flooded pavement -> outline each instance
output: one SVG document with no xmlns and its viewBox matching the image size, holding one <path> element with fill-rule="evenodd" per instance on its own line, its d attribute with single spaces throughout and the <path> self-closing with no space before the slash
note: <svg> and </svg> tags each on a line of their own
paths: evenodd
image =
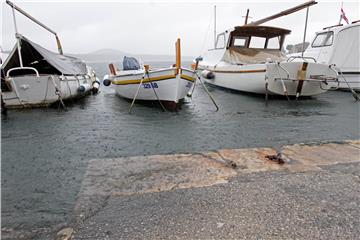
<svg viewBox="0 0 360 240">
<path fill-rule="evenodd" d="M 221 149 L 233 149 L 253 147 L 270 147 L 279 148 L 284 145 L 327 141 L 339 141 L 360 138 L 359 127 L 359 103 L 355 103 L 350 94 L 346 92 L 330 92 L 311 99 L 289 103 L 285 100 L 271 100 L 266 108 L 262 97 L 244 95 L 216 88 L 209 87 L 220 108 L 220 112 L 215 112 L 209 98 L 199 86 L 196 90 L 192 100 L 187 99 L 180 112 L 164 112 L 160 109 L 137 104 L 129 116 L 128 111 L 129 103 L 115 96 L 113 89 L 102 86 L 101 92 L 96 96 L 89 96 L 76 103 L 69 105 L 66 112 L 55 109 L 9 110 L 8 116 L 2 119 L 2 220 L 3 232 L 18 232 L 17 239 L 21 236 L 28 238 L 48 233 L 55 229 L 60 229 L 74 221 L 74 211 L 84 180 L 92 166 L 97 170 L 96 158 L 106 166 L 111 166 L 111 159 L 131 156 L 203 152 Z M 106 63 L 94 65 L 100 77 L 105 73 Z M 163 172 L 170 170 L 164 167 Z M 133 179 L 139 178 L 134 174 Z M 210 162 L 215 165 L 220 163 Z"/>
<path fill-rule="evenodd" d="M 276 153 L 275 148 L 229 149 L 202 153 L 142 156 L 111 159 L 95 159 L 90 161 L 74 211 L 77 218 L 73 239 L 213 239 L 274 238 L 291 239 L 295 238 L 312 239 L 324 236 L 328 239 L 352 239 L 359 231 L 354 229 L 359 226 L 357 202 L 360 198 L 360 140 L 341 143 L 331 143 L 311 145 L 300 144 L 284 146 L 281 153 L 284 163 L 280 164 L 266 160 L 266 155 Z M 225 165 L 220 159 L 227 159 L 236 163 L 236 169 Z M 308 222 L 313 222 L 311 226 L 303 228 L 298 226 Z M 345 222 L 339 225 L 340 219 Z"/>
<path fill-rule="evenodd" d="M 258 172 L 271 171 L 301 172 L 321 170 L 323 166 L 340 164 L 355 163 L 360 163 L 360 140 L 341 143 L 328 143 L 312 145 L 299 144 L 283 146 L 281 153 L 282 163 L 267 160 L 269 155 L 276 155 L 277 151 L 272 148 L 222 149 L 215 151 L 186 154 L 154 155 L 90 160 L 84 178 L 75 209 L 76 215 L 82 218 L 87 218 L 92 215 L 89 211 L 96 209 L 99 204 L 97 200 L 101 198 L 105 199 L 111 196 L 123 196 L 168 191 L 176 189 L 203 187 L 219 184 L 227 183 L 230 178 L 235 176 Z M 233 162 L 235 166 L 229 166 L 224 160 Z"/>
</svg>

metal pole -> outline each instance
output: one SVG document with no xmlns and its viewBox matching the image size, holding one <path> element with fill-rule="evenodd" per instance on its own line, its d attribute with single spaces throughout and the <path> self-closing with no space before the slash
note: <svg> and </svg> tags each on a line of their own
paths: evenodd
<svg viewBox="0 0 360 240">
<path fill-rule="evenodd" d="M 15 36 L 17 40 L 17 44 L 18 54 L 19 59 L 20 67 L 23 67 L 23 63 L 22 58 L 21 51 L 20 38 L 18 32 L 16 21 L 14 6 L 12 9 L 13 17 L 15 32 Z"/>
<path fill-rule="evenodd" d="M 312 0 L 308 2 L 297 6 L 281 12 L 266 18 L 256 21 L 249 23 L 248 25 L 252 26 L 256 26 L 264 23 L 277 18 L 288 15 L 289 14 L 296 12 L 310 6 L 317 4 L 318 3 L 314 1 L 316 0 Z"/>
<path fill-rule="evenodd" d="M 14 13 L 14 9 L 15 9 L 22 14 L 45 29 L 50 32 L 54 34 L 56 38 L 57 43 L 59 52 L 61 54 L 63 54 L 62 48 L 58 37 L 56 32 L 51 29 L 44 24 L 39 21 L 26 12 L 10 1 L 8 0 L 6 0 L 6 3 L 10 6 L 12 7 Z M 15 27 L 17 33 L 17 29 L 16 24 L 15 22 Z"/>
<path fill-rule="evenodd" d="M 247 11 L 245 19 L 245 25 L 247 25 L 248 21 L 249 13 L 249 9 L 247 9 Z"/>
<path fill-rule="evenodd" d="M 216 4 L 214 7 L 214 49 L 216 49 L 216 36 L 217 38 L 216 33 Z"/>
<path fill-rule="evenodd" d="M 12 7 L 14 9 L 15 9 L 31 20 L 33 21 L 47 30 L 55 35 L 56 35 L 56 32 L 52 30 L 44 24 L 39 21 L 23 10 L 13 3 L 11 1 L 7 0 L 6 3 Z"/>
<path fill-rule="evenodd" d="M 342 12 L 341 12 L 338 25 L 340 25 L 343 17 Z M 341 4 L 341 10 L 343 7 L 343 1 Z"/>
<path fill-rule="evenodd" d="M 302 57 L 303 57 L 305 49 L 305 42 L 307 29 L 308 15 L 309 11 L 309 7 L 307 7 L 306 15 L 305 26 L 303 39 L 302 50 Z"/>
</svg>

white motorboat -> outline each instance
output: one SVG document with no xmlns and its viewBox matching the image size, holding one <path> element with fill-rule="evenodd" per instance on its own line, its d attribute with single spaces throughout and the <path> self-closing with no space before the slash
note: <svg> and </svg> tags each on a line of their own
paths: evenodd
<svg viewBox="0 0 360 240">
<path fill-rule="evenodd" d="M 291 32 L 290 30 L 267 26 L 258 26 L 265 22 L 315 4 L 317 2 L 311 1 L 306 3 L 261 20 L 229 29 L 217 35 L 214 48 L 205 53 L 203 57 L 198 58 L 198 68 L 201 72 L 201 78 L 206 82 L 210 84 L 230 89 L 258 94 L 268 94 L 290 96 L 311 96 L 323 93 L 327 91 L 332 87 L 337 84 L 337 73 L 332 67 L 326 64 L 315 63 L 304 58 L 296 62 L 292 59 L 288 59 L 282 51 L 285 36 Z"/>
<path fill-rule="evenodd" d="M 61 45 L 56 33 L 32 17 L 27 13 L 9 1 L 6 1 L 10 6 L 46 29 L 55 34 L 58 45 L 59 54 L 50 51 L 33 42 L 16 32 L 17 43 L 1 66 L 1 93 L 2 103 L 6 107 L 12 108 L 19 107 L 37 107 L 48 106 L 59 101 L 65 107 L 63 100 L 83 96 L 91 90 L 97 92 L 100 83 L 96 78 L 94 70 L 79 59 L 72 57 L 63 55 Z M 13 12 L 15 21 L 15 12 Z"/>
<path fill-rule="evenodd" d="M 111 84 L 114 86 L 117 94 L 121 97 L 132 100 L 159 101 L 166 108 L 172 110 L 176 108 L 180 101 L 185 98 L 186 95 L 192 87 L 195 80 L 195 72 L 194 70 L 181 67 L 180 52 L 180 39 L 176 42 L 177 50 L 176 65 L 173 67 L 157 69 L 152 69 L 147 65 L 140 65 L 136 59 L 132 58 L 129 59 L 124 56 L 123 70 L 119 70 L 112 64 L 109 65 L 110 69 L 110 74 L 104 77 L 104 85 L 107 86 Z M 127 63 L 130 60 L 134 62 L 131 67 L 126 67 Z"/>
<path fill-rule="evenodd" d="M 319 63 L 330 64 L 334 64 L 338 70 L 340 75 L 344 77 L 339 79 L 339 89 L 349 89 L 349 87 L 359 92 L 360 90 L 360 21 L 356 21 L 346 25 L 339 24 L 334 26 L 326 27 L 321 31 L 316 32 L 315 36 L 309 47 L 306 50 L 303 55 L 306 57 L 312 57 Z"/>
</svg>

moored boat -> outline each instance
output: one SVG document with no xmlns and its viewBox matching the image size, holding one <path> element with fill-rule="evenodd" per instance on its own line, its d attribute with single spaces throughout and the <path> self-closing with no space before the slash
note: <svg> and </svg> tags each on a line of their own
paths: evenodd
<svg viewBox="0 0 360 240">
<path fill-rule="evenodd" d="M 195 80 L 195 74 L 194 70 L 182 67 L 180 57 L 180 39 L 178 39 L 176 45 L 177 50 L 176 65 L 166 68 L 152 69 L 147 65 L 140 65 L 136 59 L 124 57 L 123 69 L 119 70 L 112 64 L 109 65 L 110 69 L 110 74 L 104 77 L 104 85 L 108 85 L 112 84 L 117 94 L 121 97 L 132 100 L 158 101 L 167 109 L 173 110 L 177 108 L 181 100 L 184 99 L 191 88 Z M 129 61 L 133 64 L 128 64 Z"/>
<path fill-rule="evenodd" d="M 355 21 L 346 25 L 341 24 L 323 28 L 323 30 L 317 32 L 310 45 L 303 54 L 306 57 L 313 57 L 317 62 L 327 64 L 334 64 L 339 72 L 340 76 L 339 83 L 339 89 L 353 89 L 360 92 L 360 51 L 359 53 L 360 45 L 360 21 Z"/>
<path fill-rule="evenodd" d="M 332 87 L 336 86 L 338 80 L 337 73 L 332 67 L 326 64 L 320 64 L 301 57 L 300 61 L 292 61 L 293 58 L 288 59 L 282 51 L 283 44 L 286 35 L 290 34 L 290 30 L 269 26 L 260 26 L 262 23 L 310 6 L 317 2 L 311 1 L 288 10 L 261 20 L 247 24 L 247 19 L 245 25 L 232 28 L 225 31 L 217 35 L 214 48 L 205 53 L 203 57 L 198 58 L 198 69 L 201 70 L 201 77 L 204 81 L 213 85 L 240 91 L 258 94 L 268 94 L 288 96 L 311 96 L 323 93 L 327 91 Z"/>
<path fill-rule="evenodd" d="M 79 59 L 64 55 L 61 46 L 59 39 L 56 33 L 21 9 L 9 1 L 6 1 L 10 6 L 55 35 L 58 47 L 59 53 L 55 53 L 50 51 L 31 41 L 17 32 L 16 27 L 16 36 L 17 42 L 7 58 L 1 66 L 1 96 L 4 106 L 9 108 L 26 107 L 39 107 L 48 106 L 59 101 L 65 108 L 64 100 L 83 96 L 91 91 L 97 92 L 99 86 L 99 82 L 96 78 L 94 70 Z M 15 16 L 14 14 L 14 23 L 16 26 Z"/>
</svg>

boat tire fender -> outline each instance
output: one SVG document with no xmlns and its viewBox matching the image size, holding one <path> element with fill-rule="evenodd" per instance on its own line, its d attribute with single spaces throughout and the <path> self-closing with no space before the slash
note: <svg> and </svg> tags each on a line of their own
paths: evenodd
<svg viewBox="0 0 360 240">
<path fill-rule="evenodd" d="M 215 78 L 215 74 L 211 71 L 207 70 L 203 70 L 201 74 L 205 79 L 213 79 Z"/>
<path fill-rule="evenodd" d="M 106 75 L 105 75 L 103 79 L 103 82 L 104 86 L 110 86 L 111 82 L 112 81 L 107 78 L 110 76 Z"/>
</svg>

